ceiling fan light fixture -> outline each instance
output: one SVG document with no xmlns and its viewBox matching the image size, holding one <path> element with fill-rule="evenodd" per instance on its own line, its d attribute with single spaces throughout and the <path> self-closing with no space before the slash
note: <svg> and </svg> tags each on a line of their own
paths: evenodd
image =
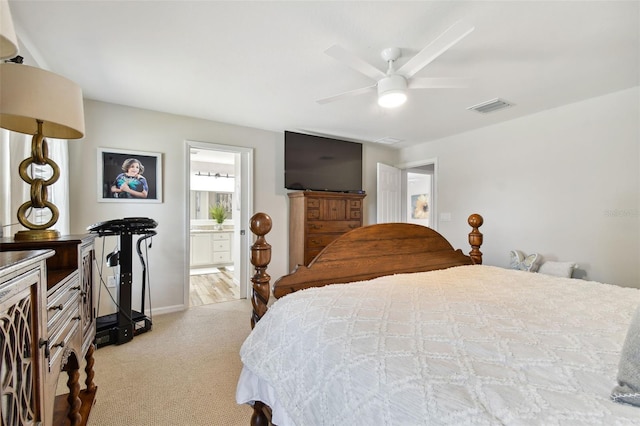
<svg viewBox="0 0 640 426">
<path fill-rule="evenodd" d="M 380 80 L 377 85 L 378 93 L 378 103 L 381 107 L 388 108 L 395 108 L 405 103 L 407 99 L 407 81 L 402 75 L 390 75 Z"/>
</svg>

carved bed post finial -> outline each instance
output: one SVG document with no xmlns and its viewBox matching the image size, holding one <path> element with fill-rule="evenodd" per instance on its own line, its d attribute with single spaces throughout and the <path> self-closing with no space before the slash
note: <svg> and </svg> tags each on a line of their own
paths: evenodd
<svg viewBox="0 0 640 426">
<path fill-rule="evenodd" d="M 472 231 L 469 234 L 469 244 L 471 245 L 472 249 L 469 254 L 474 264 L 482 264 L 482 253 L 479 249 L 483 242 L 483 235 L 478 228 L 483 225 L 483 219 L 481 215 L 477 214 L 471 214 L 468 219 L 468 224 L 472 227 Z"/>
<path fill-rule="evenodd" d="M 270 276 L 266 273 L 266 269 L 271 259 L 271 247 L 266 241 L 264 237 L 272 229 L 272 221 L 269 215 L 262 213 L 257 213 L 250 219 L 250 229 L 257 237 L 256 241 L 251 247 L 251 262 L 255 269 L 255 273 L 251 278 L 253 289 L 252 301 L 253 309 L 251 321 L 251 325 L 252 329 L 267 311 L 267 304 L 269 300 L 270 290 Z"/>
</svg>

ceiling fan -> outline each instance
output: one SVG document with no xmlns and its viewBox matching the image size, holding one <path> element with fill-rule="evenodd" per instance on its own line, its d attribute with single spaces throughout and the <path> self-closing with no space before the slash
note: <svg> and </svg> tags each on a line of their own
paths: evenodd
<svg viewBox="0 0 640 426">
<path fill-rule="evenodd" d="M 390 108 L 400 106 L 407 100 L 407 89 L 450 88 L 460 88 L 467 87 L 468 80 L 463 78 L 413 78 L 415 74 L 473 31 L 474 27 L 467 24 L 462 21 L 458 21 L 399 68 L 395 70 L 394 63 L 401 55 L 401 49 L 396 47 L 384 49 L 380 54 L 388 65 L 386 73 L 341 47 L 337 45 L 331 47 L 324 52 L 375 81 L 375 84 L 317 100 L 318 103 L 323 104 L 378 90 L 378 104 L 383 107 Z"/>
</svg>

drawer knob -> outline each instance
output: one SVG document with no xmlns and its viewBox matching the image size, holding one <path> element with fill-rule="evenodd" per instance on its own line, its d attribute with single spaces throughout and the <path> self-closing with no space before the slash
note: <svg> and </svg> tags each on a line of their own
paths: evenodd
<svg viewBox="0 0 640 426">
<path fill-rule="evenodd" d="M 71 291 L 74 290 L 79 290 L 82 288 L 79 286 L 75 286 L 68 289 Z"/>
<path fill-rule="evenodd" d="M 65 344 L 63 340 L 62 342 L 54 344 L 53 346 L 52 344 L 52 348 L 58 347 L 62 348 L 66 345 Z"/>
<path fill-rule="evenodd" d="M 80 321 L 81 320 L 81 316 L 77 316 L 72 318 L 74 320 Z"/>
<path fill-rule="evenodd" d="M 49 310 L 62 310 L 64 309 L 64 305 L 62 304 L 58 304 L 60 305 L 50 307 Z"/>
</svg>

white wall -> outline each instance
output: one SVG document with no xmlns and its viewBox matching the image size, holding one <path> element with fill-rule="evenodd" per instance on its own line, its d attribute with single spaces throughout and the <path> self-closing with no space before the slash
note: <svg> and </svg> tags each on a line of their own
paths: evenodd
<svg viewBox="0 0 640 426">
<path fill-rule="evenodd" d="M 183 294 L 188 265 L 186 261 L 186 205 L 190 195 L 185 192 L 187 175 L 185 153 L 186 140 L 254 148 L 254 210 L 268 213 L 273 221 L 273 227 L 266 240 L 272 245 L 272 261 L 267 271 L 274 280 L 287 272 L 288 258 L 288 199 L 284 185 L 283 133 L 273 132 L 87 100 L 85 106 L 86 136 L 81 140 L 70 141 L 70 187 L 71 233 L 85 233 L 87 225 L 111 219 L 138 216 L 154 218 L 158 223 L 158 233 L 149 252 L 150 260 L 152 306 L 156 314 L 186 308 Z M 97 203 L 97 147 L 163 152 L 164 173 L 163 182 L 164 188 L 163 203 Z M 368 195 L 365 199 L 365 223 L 374 223 L 367 220 L 366 212 L 375 219 L 375 163 L 384 159 L 395 162 L 398 153 L 385 147 L 365 145 L 363 151 L 365 162 L 363 173 L 364 188 Z M 133 308 L 140 306 L 140 269 L 134 271 Z M 112 251 L 117 242 L 116 237 L 107 237 L 105 252 Z M 97 239 L 97 259 L 102 259 L 102 239 Z M 137 255 L 133 265 L 138 266 Z"/>
<path fill-rule="evenodd" d="M 186 140 L 191 140 L 254 148 L 254 209 L 269 213 L 274 221 L 274 229 L 268 239 L 274 250 L 273 261 L 268 272 L 276 277 L 285 272 L 287 259 L 275 254 L 287 251 L 287 233 L 278 230 L 286 229 L 286 196 L 282 185 L 276 185 L 279 170 L 274 166 L 276 153 L 281 152 L 283 143 L 281 134 L 208 121 L 91 101 L 85 101 L 86 136 L 82 141 L 70 141 L 72 232 L 83 232 L 89 224 L 110 219 L 134 216 L 152 217 L 158 222 L 157 235 L 149 252 L 150 262 L 152 306 L 155 312 L 184 309 L 184 282 L 187 275 L 186 252 L 186 206 L 189 194 L 185 192 L 187 175 L 185 153 Z M 138 203 L 97 203 L 97 147 L 103 147 L 144 151 L 162 152 L 164 164 L 164 200 L 162 204 Z M 134 308 L 139 305 L 139 290 L 133 287 Z M 140 284 L 140 274 L 134 271 L 134 284 Z M 108 241 L 106 250 L 110 251 L 116 243 L 113 236 L 114 242 Z M 101 248 L 102 240 L 96 245 Z M 136 257 L 134 265 L 139 265 Z"/>
<path fill-rule="evenodd" d="M 485 223 L 481 230 L 484 234 L 484 264 L 508 266 L 508 250 L 519 249 L 527 254 L 538 252 L 548 260 L 575 261 L 587 279 L 640 288 L 640 147 L 640 88 L 635 88 L 558 108 L 493 126 L 404 149 L 400 153 L 401 163 L 423 158 L 438 158 L 438 209 L 440 213 L 451 212 L 452 222 L 439 222 L 439 231 L 456 246 L 468 252 L 466 218 L 475 211 L 483 215 Z"/>
</svg>

